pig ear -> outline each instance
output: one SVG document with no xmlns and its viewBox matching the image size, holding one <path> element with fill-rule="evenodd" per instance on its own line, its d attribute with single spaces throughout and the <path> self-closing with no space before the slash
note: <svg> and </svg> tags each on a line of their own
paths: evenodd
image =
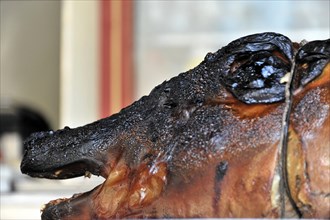
<svg viewBox="0 0 330 220">
<path fill-rule="evenodd" d="M 308 43 L 301 47 L 297 53 L 295 62 L 296 64 L 295 68 L 295 72 L 293 81 L 294 89 L 304 86 L 310 82 L 321 74 L 324 68 L 330 61 L 330 39 L 326 40 L 320 41 L 313 41 Z"/>
<path fill-rule="evenodd" d="M 293 55 L 292 42 L 286 37 L 282 35 L 274 33 L 265 33 L 261 34 L 251 35 L 234 41 L 224 48 L 224 52 L 222 58 L 222 65 L 224 68 L 222 72 L 222 81 L 225 86 L 236 98 L 245 103 L 251 104 L 254 103 L 271 103 L 280 101 L 285 98 L 285 84 L 281 80 L 291 69 L 292 64 L 291 60 Z"/>
</svg>

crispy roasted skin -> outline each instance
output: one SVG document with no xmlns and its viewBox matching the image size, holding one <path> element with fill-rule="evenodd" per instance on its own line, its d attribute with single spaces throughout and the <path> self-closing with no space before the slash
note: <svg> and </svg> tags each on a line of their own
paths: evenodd
<svg viewBox="0 0 330 220">
<path fill-rule="evenodd" d="M 47 204 L 42 213 L 42 219 L 101 219 L 124 218 L 211 217 L 313 217 L 330 218 L 330 111 L 330 41 L 313 41 L 303 45 L 293 43 L 285 36 L 275 33 L 262 33 L 244 37 L 234 41 L 214 53 L 209 53 L 200 65 L 165 82 L 154 88 L 148 96 L 143 97 L 118 113 L 109 117 L 75 129 L 65 128 L 61 130 L 35 133 L 24 142 L 25 152 L 21 167 L 22 172 L 33 177 L 60 179 L 72 178 L 90 173 L 103 176 L 106 181 L 89 192 L 76 195 L 71 198 L 54 200 Z M 288 72 L 292 78 L 288 83 L 282 82 Z"/>
</svg>

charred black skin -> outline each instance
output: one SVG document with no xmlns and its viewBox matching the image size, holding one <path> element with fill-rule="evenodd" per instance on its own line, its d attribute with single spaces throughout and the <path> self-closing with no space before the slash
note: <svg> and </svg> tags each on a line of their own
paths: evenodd
<svg viewBox="0 0 330 220">
<path fill-rule="evenodd" d="M 287 37 L 274 33 L 265 33 L 248 36 L 234 41 L 227 46 L 214 53 L 209 53 L 201 64 L 195 68 L 155 87 L 149 95 L 142 98 L 120 112 L 102 120 L 74 129 L 66 128 L 56 131 L 35 133 L 24 142 L 25 152 L 21 167 L 22 172 L 31 176 L 49 178 L 69 178 L 83 175 L 87 170 L 96 175 L 101 175 L 101 169 L 106 159 L 101 157 L 109 147 L 121 147 L 117 145 L 121 140 L 120 136 L 134 131 L 135 135 L 127 146 L 133 148 L 136 155 L 143 154 L 144 144 L 133 139 L 151 140 L 156 148 L 170 145 L 176 133 L 180 132 L 191 114 L 206 103 L 208 99 L 219 98 L 227 95 L 225 89 L 229 90 L 239 99 L 246 103 L 264 103 L 280 101 L 284 99 L 284 85 L 278 81 L 289 71 L 293 54 L 292 43 Z M 234 73 L 230 72 L 231 65 L 234 61 L 244 59 L 244 63 Z M 62 168 L 71 166 L 79 169 L 68 169 L 55 177 L 54 172 Z M 271 55 L 275 51 L 279 51 L 287 62 Z M 255 72 L 252 77 L 243 71 L 247 68 L 252 68 Z M 268 68 L 267 76 L 263 76 L 261 71 L 264 67 Z M 252 64 L 257 60 L 261 61 L 259 67 Z M 138 163 L 141 158 L 136 158 L 132 163 Z"/>
<path fill-rule="evenodd" d="M 281 78 L 291 70 L 293 58 L 300 65 L 307 61 L 312 71 L 306 71 L 301 75 L 294 75 L 294 87 L 297 88 L 308 83 L 320 74 L 325 66 L 329 61 L 330 53 L 330 40 L 310 42 L 301 47 L 294 58 L 295 49 L 293 43 L 286 37 L 280 34 L 267 32 L 244 37 L 234 41 L 216 52 L 207 54 L 204 60 L 195 68 L 179 75 L 155 87 L 148 96 L 143 97 L 118 113 L 87 125 L 73 129 L 65 128 L 57 131 L 41 132 L 31 135 L 24 143 L 25 151 L 21 166 L 22 173 L 35 177 L 55 179 L 66 179 L 84 175 L 88 172 L 106 177 L 108 173 L 104 168 L 106 164 L 124 157 L 130 167 L 136 167 L 142 162 L 153 160 L 159 152 L 167 156 L 170 175 L 178 175 L 176 169 L 189 170 L 190 160 L 203 161 L 207 159 L 201 154 L 193 154 L 198 147 L 198 152 L 213 150 L 209 148 L 212 137 L 221 132 L 226 125 L 222 119 L 226 117 L 226 113 L 212 107 L 213 100 L 227 100 L 233 97 L 248 105 L 268 103 L 282 103 L 285 98 L 285 84 L 281 82 Z M 190 158 L 173 158 L 172 155 L 181 155 L 184 151 Z M 277 137 L 281 134 L 273 134 Z M 109 160 L 109 151 L 111 155 Z"/>
</svg>

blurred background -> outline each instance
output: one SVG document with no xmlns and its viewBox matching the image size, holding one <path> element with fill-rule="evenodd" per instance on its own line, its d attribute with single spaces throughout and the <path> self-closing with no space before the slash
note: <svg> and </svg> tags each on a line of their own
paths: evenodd
<svg viewBox="0 0 330 220">
<path fill-rule="evenodd" d="M 22 141 L 33 132 L 61 128 L 65 126 L 75 127 L 83 125 L 113 114 L 142 96 L 147 94 L 158 84 L 199 64 L 207 53 L 216 51 L 230 42 L 245 35 L 267 31 L 278 32 L 287 36 L 293 41 L 324 39 L 330 38 L 330 4 L 328 0 L 292 1 L 220 1 L 141 1 L 99 1 L 95 0 L 55 1 L 29 1 L 1 0 L 0 20 L 1 32 L 0 119 L 0 154 L 1 196 L 0 219 L 40 219 L 40 206 L 52 199 L 60 197 L 68 197 L 75 193 L 89 190 L 104 180 L 97 177 L 55 181 L 29 178 L 20 174 L 19 166 L 22 155 Z"/>
</svg>

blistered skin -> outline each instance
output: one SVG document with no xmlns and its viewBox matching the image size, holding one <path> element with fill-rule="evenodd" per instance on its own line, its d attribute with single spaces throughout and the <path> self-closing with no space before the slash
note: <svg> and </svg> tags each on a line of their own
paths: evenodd
<svg viewBox="0 0 330 220">
<path fill-rule="evenodd" d="M 53 200 L 46 205 L 42 213 L 42 219 L 83 219 L 201 217 L 313 217 L 329 218 L 330 178 L 330 142 L 329 95 L 330 71 L 329 40 L 310 42 L 304 45 L 294 44 L 285 36 L 274 33 L 263 33 L 248 36 L 236 40 L 214 53 L 209 53 L 200 65 L 157 86 L 151 93 L 114 115 L 79 128 L 37 133 L 25 141 L 25 153 L 21 166 L 22 172 L 34 177 L 57 179 L 63 179 L 92 174 L 105 177 L 104 183 L 85 193 L 77 194 L 70 198 Z M 287 152 L 279 154 L 283 133 L 283 119 L 286 113 L 290 112 L 288 140 L 285 144 Z M 290 72 L 294 74 L 290 88 L 292 99 L 290 111 L 286 111 L 286 77 Z M 286 158 L 283 171 L 280 155 Z M 279 199 L 285 194 L 286 201 Z M 280 184 L 281 179 L 285 182 L 284 186 Z"/>
</svg>

